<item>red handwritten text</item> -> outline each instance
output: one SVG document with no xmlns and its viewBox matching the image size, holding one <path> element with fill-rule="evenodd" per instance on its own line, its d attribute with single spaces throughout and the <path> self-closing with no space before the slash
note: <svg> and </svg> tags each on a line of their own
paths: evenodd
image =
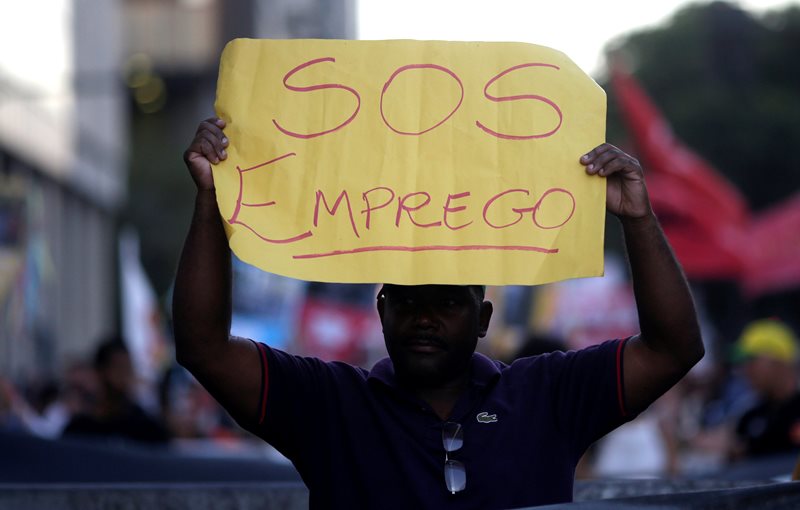
<svg viewBox="0 0 800 510">
<path fill-rule="evenodd" d="M 431 63 L 420 63 L 400 66 L 392 72 L 382 87 L 380 98 L 380 113 L 384 124 L 392 131 L 400 135 L 420 136 L 432 131 L 447 122 L 461 107 L 465 94 L 464 86 L 461 79 L 456 72 L 444 66 Z M 403 131 L 393 126 L 386 116 L 384 106 L 385 95 L 399 74 L 413 70 L 442 72 L 452 77 L 459 86 L 460 94 L 458 102 L 448 114 L 432 126 L 416 131 Z M 563 122 L 563 113 L 558 104 L 546 96 L 534 94 L 523 94 L 507 96 L 494 96 L 488 92 L 489 87 L 505 76 L 522 69 L 531 68 L 559 71 L 559 67 L 552 64 L 534 62 L 536 63 L 524 63 L 507 68 L 491 78 L 486 82 L 483 92 L 484 98 L 497 103 L 525 100 L 541 102 L 551 107 L 558 116 L 558 122 L 552 129 L 539 133 L 513 135 L 497 131 L 488 127 L 479 120 L 475 120 L 475 126 L 487 134 L 497 138 L 520 141 L 550 137 L 558 132 Z M 338 89 L 347 91 L 355 97 L 357 104 L 351 115 L 337 126 L 321 131 L 304 134 L 289 130 L 280 124 L 276 119 L 271 119 L 274 125 L 282 134 L 295 138 L 308 139 L 329 134 L 338 131 L 354 121 L 360 112 L 361 96 L 355 88 L 337 83 L 327 83 L 305 86 L 289 85 L 289 78 L 306 68 L 325 62 L 336 62 L 334 57 L 322 57 L 307 61 L 293 68 L 284 76 L 283 83 L 284 87 L 295 92 L 309 92 L 327 89 Z"/>
</svg>

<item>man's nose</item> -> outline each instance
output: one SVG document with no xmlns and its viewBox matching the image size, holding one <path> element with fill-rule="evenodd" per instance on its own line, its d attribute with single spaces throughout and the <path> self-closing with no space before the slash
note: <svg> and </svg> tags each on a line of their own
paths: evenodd
<svg viewBox="0 0 800 510">
<path fill-rule="evenodd" d="M 431 328 L 435 327 L 437 323 L 437 315 L 432 305 L 425 302 L 420 302 L 414 310 L 414 322 L 418 327 Z"/>
</svg>

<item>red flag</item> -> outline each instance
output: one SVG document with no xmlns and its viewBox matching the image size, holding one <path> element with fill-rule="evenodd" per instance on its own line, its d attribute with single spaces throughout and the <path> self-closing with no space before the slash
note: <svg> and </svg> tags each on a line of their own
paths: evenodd
<svg viewBox="0 0 800 510">
<path fill-rule="evenodd" d="M 736 224 L 744 224 L 748 219 L 748 207 L 744 198 L 734 186 L 674 136 L 664 118 L 632 76 L 624 73 L 616 66 L 613 71 L 612 80 L 622 112 L 641 157 L 648 170 L 672 176 L 696 191 L 698 195 L 705 199 L 704 203 L 694 205 L 707 208 L 709 222 L 720 220 Z"/>
<path fill-rule="evenodd" d="M 745 233 L 749 219 L 747 204 L 737 189 L 703 160 L 676 138 L 663 117 L 633 77 L 623 72 L 616 65 L 612 72 L 612 81 L 622 113 L 647 172 L 646 177 L 653 206 L 676 253 L 688 276 L 701 279 L 736 278 L 741 275 L 745 264 Z"/>
<path fill-rule="evenodd" d="M 748 245 L 747 268 L 743 284 L 746 293 L 752 296 L 797 287 L 800 283 L 800 193 L 774 207 L 757 215 L 753 222 L 748 234 Z"/>
<path fill-rule="evenodd" d="M 616 65 L 612 72 L 612 81 L 623 115 L 647 172 L 646 177 L 653 206 L 676 253 L 689 277 L 711 279 L 736 278 L 750 297 L 800 286 L 800 194 L 754 217 L 749 214 L 745 200 L 735 187 L 703 160 L 675 138 L 665 120 L 632 76 L 624 73 Z"/>
</svg>

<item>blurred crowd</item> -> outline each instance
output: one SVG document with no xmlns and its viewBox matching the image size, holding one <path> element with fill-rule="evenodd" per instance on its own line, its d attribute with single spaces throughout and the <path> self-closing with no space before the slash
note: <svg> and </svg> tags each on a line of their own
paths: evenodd
<svg viewBox="0 0 800 510">
<path fill-rule="evenodd" d="M 592 448 L 579 467 L 579 477 L 708 477 L 732 467 L 749 463 L 758 466 L 771 459 L 785 459 L 800 452 L 800 387 L 798 383 L 799 353 L 796 333 L 786 324 L 776 318 L 754 320 L 744 328 L 737 339 L 713 359 L 709 359 L 688 373 L 684 379 L 633 421 L 612 432 Z M 748 477 L 759 478 L 759 469 L 749 469 Z M 790 466 L 781 476 L 788 479 L 791 473 Z"/>
<path fill-rule="evenodd" d="M 730 349 L 694 371 L 637 418 L 604 438 L 589 451 L 579 466 L 578 477 L 683 477 L 706 476 L 742 461 L 800 452 L 800 387 L 798 383 L 798 340 L 794 329 L 776 318 L 756 320 L 745 327 Z M 202 444 L 224 454 L 258 450 L 264 445 L 239 427 L 186 370 L 174 363 L 165 370 L 157 387 L 142 388 L 123 338 L 108 338 L 100 343 L 92 359 L 77 360 L 68 366 L 59 380 L 10 381 L 0 378 L 0 431 L 15 431 L 51 439 L 65 437 L 117 444 L 155 446 L 187 451 Z M 505 361 L 566 349 L 566 343 L 554 336 L 532 336 Z"/>
<path fill-rule="evenodd" d="M 227 414 L 187 371 L 174 363 L 166 369 L 157 387 L 143 387 L 141 378 L 137 377 L 128 348 L 121 337 L 104 339 L 97 348 L 92 359 L 75 361 L 68 366 L 59 380 L 32 380 L 19 385 L 0 377 L 0 430 L 23 432 L 50 439 L 62 437 L 129 446 L 168 447 L 178 450 L 185 450 L 198 441 L 205 443 L 204 450 L 214 447 L 221 452 L 235 452 L 256 441 L 234 423 Z"/>
</svg>

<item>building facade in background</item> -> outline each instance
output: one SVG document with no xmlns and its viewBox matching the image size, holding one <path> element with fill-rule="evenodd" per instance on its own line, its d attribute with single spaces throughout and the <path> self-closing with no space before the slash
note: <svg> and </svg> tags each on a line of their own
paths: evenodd
<svg viewBox="0 0 800 510">
<path fill-rule="evenodd" d="M 0 36 L 3 51 L 0 60 L 0 375 L 20 379 L 58 374 L 72 359 L 86 359 L 104 336 L 121 332 L 125 317 L 121 317 L 122 287 L 117 263 L 119 225 L 133 226 L 141 240 L 142 258 L 164 304 L 188 213 L 179 207 L 187 202 L 185 175 L 174 168 L 199 119 L 207 117 L 213 105 L 219 54 L 227 41 L 236 37 L 313 38 L 353 38 L 355 34 L 355 0 L 34 0 L 4 4 L 0 11 L 9 22 Z M 157 175 L 171 173 L 181 177 L 159 181 Z"/>
<path fill-rule="evenodd" d="M 113 2 L 39 0 L 7 3 L 1 8 L 6 24 L 0 39 L 3 49 L 0 59 L 0 374 L 17 378 L 44 375 L 58 371 L 65 360 L 81 355 L 101 337 L 116 329 L 115 220 L 126 193 L 127 114 L 118 75 L 121 50 L 119 5 Z"/>
<path fill-rule="evenodd" d="M 224 1 L 208 0 L 170 1 L 127 0 L 125 4 L 125 19 L 130 21 L 126 35 L 127 58 L 126 71 L 132 99 L 132 155 L 130 169 L 131 199 L 126 210 L 140 233 L 143 264 L 164 304 L 168 306 L 174 270 L 193 205 L 194 189 L 179 158 L 200 121 L 212 115 L 220 55 L 226 43 L 235 38 L 327 38 L 350 39 L 355 37 L 355 0 L 246 0 Z M 358 348 L 365 332 L 374 332 L 377 328 L 366 325 L 368 318 L 377 323 L 374 307 L 374 290 L 371 286 L 317 285 L 269 274 L 234 259 L 234 283 L 232 332 L 236 335 L 259 339 L 286 350 L 364 363 L 370 357 Z M 335 347 L 319 339 L 320 330 L 335 341 Z M 362 299 L 351 299 L 354 288 Z M 157 224 L 159 229 L 147 228 Z"/>
</svg>

